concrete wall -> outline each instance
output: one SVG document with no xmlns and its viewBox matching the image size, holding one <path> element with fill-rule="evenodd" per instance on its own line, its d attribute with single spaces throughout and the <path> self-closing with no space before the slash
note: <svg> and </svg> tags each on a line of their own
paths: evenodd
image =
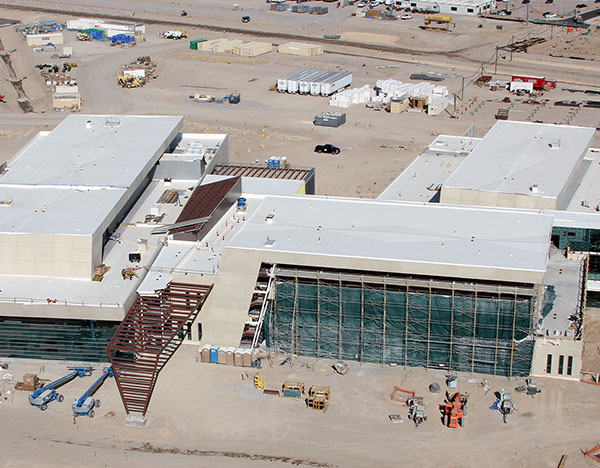
<svg viewBox="0 0 600 468">
<path fill-rule="evenodd" d="M 532 364 L 531 375 L 541 377 L 551 377 L 572 380 L 580 380 L 580 376 L 582 361 L 583 341 L 555 339 L 545 339 L 541 338 L 536 340 Z M 571 376 L 567 374 L 569 359 L 570 356 L 572 360 Z M 562 373 L 559 372 L 560 356 L 563 356 L 563 364 Z M 551 356 L 550 372 L 547 372 L 548 368 L 548 356 Z"/>
<path fill-rule="evenodd" d="M 255 251 L 246 251 L 242 253 L 229 249 L 225 249 L 220 262 L 220 269 L 212 291 L 192 327 L 192 337 L 193 341 L 198 341 L 198 323 L 202 324 L 203 334 L 200 344 L 207 344 L 238 347 L 245 324 L 257 277 L 261 262 Z M 209 284 L 210 277 L 203 277 L 206 281 L 201 284 Z"/>
<path fill-rule="evenodd" d="M 132 295 L 133 298 L 130 303 L 117 306 L 108 305 L 104 306 L 94 305 L 84 305 L 72 303 L 57 302 L 53 303 L 43 302 L 38 300 L 33 303 L 16 303 L 0 301 L 0 307 L 3 317 L 51 318 L 56 319 L 92 320 L 105 321 L 121 321 L 124 317 L 136 295 Z"/>
<path fill-rule="evenodd" d="M 0 270 L 2 274 L 15 275 L 47 276 L 89 279 L 94 268 L 93 261 L 93 239 L 91 235 L 43 234 L 14 234 L 0 233 Z"/>
<path fill-rule="evenodd" d="M 515 194 L 487 191 L 449 187 L 443 186 L 441 192 L 441 203 L 446 204 L 455 204 L 479 206 L 505 207 L 512 208 L 535 209 L 556 209 L 557 202 L 556 198 L 546 197 L 531 195 Z"/>
</svg>

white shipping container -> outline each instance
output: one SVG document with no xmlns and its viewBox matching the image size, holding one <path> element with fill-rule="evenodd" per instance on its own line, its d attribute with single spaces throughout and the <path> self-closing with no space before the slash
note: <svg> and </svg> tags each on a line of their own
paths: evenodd
<svg viewBox="0 0 600 468">
<path fill-rule="evenodd" d="M 67 20 L 67 30 L 80 30 L 84 29 L 97 28 L 105 22 L 103 20 L 97 19 L 80 18 L 75 20 Z"/>
<path fill-rule="evenodd" d="M 278 79 L 277 82 L 277 86 L 278 92 L 286 92 L 287 90 L 288 85 L 288 81 L 285 79 Z"/>
<path fill-rule="evenodd" d="M 133 76 L 137 78 L 144 78 L 146 70 L 143 68 L 128 68 L 123 70 L 123 75 L 126 76 Z"/>
<path fill-rule="evenodd" d="M 56 85 L 55 92 L 57 94 L 70 94 L 79 93 L 78 88 L 78 86 L 60 85 Z"/>
<path fill-rule="evenodd" d="M 321 83 L 320 94 L 326 96 L 330 95 L 352 84 L 352 73 L 342 73 L 338 75 L 340 76 L 332 77 L 328 81 Z"/>
</svg>

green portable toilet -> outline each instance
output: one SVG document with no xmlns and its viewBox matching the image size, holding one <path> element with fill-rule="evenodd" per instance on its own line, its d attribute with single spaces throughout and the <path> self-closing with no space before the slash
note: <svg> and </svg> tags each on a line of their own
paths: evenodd
<svg viewBox="0 0 600 468">
<path fill-rule="evenodd" d="M 207 40 L 205 39 L 199 39 L 197 40 L 191 40 L 190 43 L 190 49 L 194 50 L 198 50 L 198 44 Z"/>
</svg>

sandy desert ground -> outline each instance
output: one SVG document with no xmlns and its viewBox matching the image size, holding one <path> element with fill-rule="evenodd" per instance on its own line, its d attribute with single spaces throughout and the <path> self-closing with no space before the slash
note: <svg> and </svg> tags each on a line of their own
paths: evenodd
<svg viewBox="0 0 600 468">
<path fill-rule="evenodd" d="M 593 447 L 598 441 L 600 409 L 597 403 L 599 387 L 553 379 L 537 379 L 542 393 L 532 397 L 513 391 L 523 380 L 474 375 L 460 375 L 458 390 L 470 394 L 465 428 L 450 429 L 443 426 L 438 407 L 444 400 L 444 371 L 409 368 L 393 368 L 349 362 L 350 370 L 344 377 L 330 369 L 331 360 L 293 359 L 293 366 L 281 364 L 285 356 L 274 358 L 271 367 L 265 359 L 261 373 L 270 389 L 279 389 L 285 380 L 303 381 L 306 385 L 326 385 L 331 387 L 331 405 L 326 413 L 306 408 L 304 401 L 266 395 L 253 388 L 252 380 L 242 376 L 247 369 L 195 362 L 195 348 L 183 345 L 161 374 L 149 409 L 147 425 L 144 429 L 125 427 L 125 416 L 114 381 L 108 380 L 95 396 L 103 402 L 94 418 L 80 417 L 73 423 L 70 404 L 91 384 L 92 378 L 77 379 L 62 389 L 66 401 L 52 403 L 44 413 L 28 405 L 26 392 L 5 393 L 9 386 L 5 383 L 0 407 L 2 466 L 13 467 L 47 466 L 52 467 L 146 467 L 150 466 L 197 467 L 275 467 L 298 466 L 329 467 L 481 467 L 555 467 L 563 453 L 568 456 L 566 467 L 594 467 L 595 463 L 581 455 L 581 450 Z M 429 419 L 417 428 L 407 418 L 407 408 L 391 400 L 390 395 L 395 385 L 415 391 L 424 398 Z M 46 378 L 55 378 L 65 373 L 66 366 L 61 363 L 17 361 L 7 370 L 19 378 L 25 372 L 35 372 Z M 504 425 L 500 413 L 489 409 L 495 400 L 494 393 L 502 388 L 512 391 L 517 409 Z M 442 386 L 441 393 L 430 393 L 427 386 L 435 381 Z M 492 388 L 487 394 L 476 381 L 484 377 Z M 393 425 L 388 418 L 389 414 L 400 414 L 404 422 Z"/>
</svg>

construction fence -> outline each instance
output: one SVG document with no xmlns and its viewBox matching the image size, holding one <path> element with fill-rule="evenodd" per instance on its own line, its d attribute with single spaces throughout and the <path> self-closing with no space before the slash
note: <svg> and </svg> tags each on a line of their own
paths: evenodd
<svg viewBox="0 0 600 468">
<path fill-rule="evenodd" d="M 305 356 L 407 366 L 415 366 L 507 376 L 524 376 L 529 374 L 533 352 L 533 314 L 536 300 L 534 296 L 525 297 L 500 293 L 496 295 L 461 292 L 380 285 L 372 285 L 278 277 L 275 283 L 274 303 L 265 320 L 265 333 L 268 346 L 281 351 Z"/>
</svg>

